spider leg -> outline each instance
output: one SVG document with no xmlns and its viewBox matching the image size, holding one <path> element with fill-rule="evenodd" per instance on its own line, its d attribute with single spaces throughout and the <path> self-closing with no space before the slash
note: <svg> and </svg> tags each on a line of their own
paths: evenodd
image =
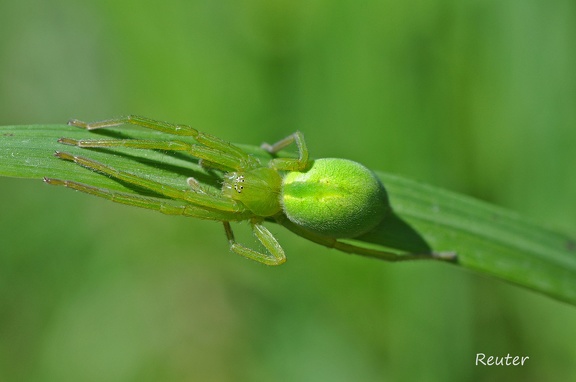
<svg viewBox="0 0 576 382">
<path fill-rule="evenodd" d="M 279 265 L 284 263 L 286 259 L 283 249 L 271 233 L 262 225 L 260 221 L 254 220 L 251 223 L 254 234 L 269 252 L 267 253 L 262 253 L 246 247 L 236 242 L 229 222 L 227 220 L 223 222 L 227 238 L 229 242 L 231 251 L 252 260 L 268 265 Z"/>
<path fill-rule="evenodd" d="M 198 180 L 193 177 L 189 177 L 186 181 L 188 185 L 194 192 L 204 194 L 210 194 L 209 190 L 198 182 Z"/>
<path fill-rule="evenodd" d="M 75 119 L 69 120 L 68 125 L 74 126 L 89 130 L 119 126 L 125 124 L 130 124 L 144 127 L 163 132 L 175 135 L 196 136 L 199 132 L 195 129 L 189 126 L 182 125 L 182 126 L 170 123 L 155 120 L 144 117 L 132 115 L 122 117 L 99 121 L 89 123 Z"/>
<path fill-rule="evenodd" d="M 206 209 L 192 205 L 180 203 L 174 203 L 166 200 L 144 197 L 132 194 L 114 191 L 104 188 L 99 188 L 76 182 L 45 177 L 44 180 L 47 184 L 67 187 L 82 192 L 118 203 L 157 211 L 169 215 L 178 215 L 203 219 L 220 221 L 224 220 L 231 221 L 241 221 L 253 215 L 248 212 L 234 212 Z"/>
<path fill-rule="evenodd" d="M 267 143 L 262 143 L 261 148 L 273 154 L 274 154 L 293 143 L 295 143 L 298 149 L 299 157 L 298 159 L 288 158 L 274 158 L 269 161 L 269 167 L 279 170 L 286 171 L 301 171 L 305 170 L 308 164 L 308 150 L 302 133 L 298 131 L 281 140 L 271 145 Z"/>
<path fill-rule="evenodd" d="M 69 121 L 68 124 L 74 126 L 89 130 L 119 126 L 125 124 L 131 124 L 173 135 L 186 136 L 192 136 L 200 145 L 224 155 L 235 158 L 234 166 L 223 164 L 227 167 L 225 170 L 231 169 L 238 170 L 239 166 L 246 167 L 256 167 L 260 165 L 258 161 L 238 147 L 217 137 L 199 131 L 191 126 L 180 124 L 174 124 L 133 115 L 113 119 L 88 123 L 74 119 Z M 213 156 L 209 158 L 198 156 L 200 158 L 216 164 L 221 164 L 218 157 Z M 113 147 L 108 145 L 106 146 L 80 146 L 83 147 Z M 122 147 L 146 148 L 150 147 L 124 146 Z M 166 148 L 166 150 L 179 150 L 175 148 Z"/>
<path fill-rule="evenodd" d="M 254 215 L 250 211 L 235 212 L 207 209 L 197 206 L 135 195 L 87 185 L 82 183 L 45 177 L 44 180 L 47 184 L 66 187 L 118 203 L 157 211 L 169 215 L 177 215 L 208 220 L 223 221 L 227 238 L 231 249 L 235 253 L 267 265 L 280 265 L 286 261 L 284 251 L 270 232 L 258 221 L 251 221 L 254 234 L 262 243 L 269 252 L 268 254 L 255 251 L 236 242 L 229 221 L 243 221 Z"/>
<path fill-rule="evenodd" d="M 79 140 L 68 138 L 60 138 L 57 142 L 83 148 L 129 148 L 176 151 L 186 151 L 195 157 L 216 164 L 213 166 L 226 171 L 239 169 L 242 165 L 238 157 L 201 145 L 188 143 L 181 141 L 166 141 L 150 140 L 128 139 L 83 139 Z"/>
<path fill-rule="evenodd" d="M 230 198 L 212 194 L 200 193 L 196 192 L 192 189 L 186 190 L 182 190 L 120 170 L 85 157 L 77 156 L 62 152 L 56 152 L 55 155 L 59 158 L 70 161 L 87 168 L 110 176 L 114 178 L 152 191 L 172 199 L 181 200 L 198 206 L 216 210 L 231 212 L 238 212 L 243 210 L 243 207 L 237 202 Z"/>
<path fill-rule="evenodd" d="M 376 258 L 387 261 L 393 262 L 415 260 L 439 260 L 453 262 L 457 262 L 457 256 L 455 252 L 436 252 L 421 254 L 413 253 L 401 254 L 385 251 L 376 250 L 342 242 L 334 238 L 318 235 L 303 229 L 285 218 L 280 218 L 277 222 L 296 234 L 316 243 L 348 253 L 358 254 L 363 256 Z"/>
</svg>

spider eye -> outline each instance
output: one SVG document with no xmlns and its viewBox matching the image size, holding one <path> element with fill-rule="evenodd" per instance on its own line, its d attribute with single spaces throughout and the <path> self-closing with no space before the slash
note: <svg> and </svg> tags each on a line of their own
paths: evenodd
<svg viewBox="0 0 576 382">
<path fill-rule="evenodd" d="M 244 187 L 243 185 L 239 184 L 240 183 L 244 183 L 244 177 L 243 175 L 237 177 L 234 184 L 234 189 L 239 193 L 241 193 Z"/>
</svg>

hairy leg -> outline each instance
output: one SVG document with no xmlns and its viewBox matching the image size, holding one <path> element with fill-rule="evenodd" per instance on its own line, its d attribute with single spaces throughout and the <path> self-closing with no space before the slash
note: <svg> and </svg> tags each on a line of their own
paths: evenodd
<svg viewBox="0 0 576 382">
<path fill-rule="evenodd" d="M 219 221 L 225 220 L 230 221 L 238 221 L 248 219 L 252 214 L 248 212 L 233 212 L 207 209 L 184 203 L 145 197 L 123 192 L 114 191 L 104 188 L 100 188 L 76 182 L 45 177 L 44 180 L 47 184 L 67 187 L 82 192 L 118 203 L 153 210 L 169 215 L 178 215 L 203 219 Z"/>
<path fill-rule="evenodd" d="M 372 249 L 341 242 L 336 239 L 315 234 L 303 229 L 285 218 L 283 219 L 277 219 L 279 223 L 296 234 L 316 243 L 348 253 L 356 254 L 364 256 L 377 258 L 383 260 L 392 262 L 416 260 L 439 260 L 453 262 L 457 262 L 457 256 L 455 252 L 435 252 L 424 254 L 413 254 L 415 253 L 400 254 Z"/>
<path fill-rule="evenodd" d="M 269 161 L 269 167 L 284 171 L 304 171 L 308 165 L 309 156 L 307 147 L 302 133 L 298 131 L 271 145 L 267 143 L 262 143 L 261 148 L 273 154 L 274 154 L 293 143 L 295 143 L 298 149 L 299 157 L 298 159 L 288 158 L 275 158 Z"/>
<path fill-rule="evenodd" d="M 233 171 L 243 169 L 243 163 L 235 156 L 198 144 L 193 144 L 180 141 L 167 141 L 151 140 L 129 139 L 84 139 L 78 140 L 70 138 L 60 138 L 57 142 L 83 148 L 128 148 L 175 151 L 184 151 L 189 153 L 194 157 L 216 164 L 213 166 L 224 171 Z"/>
<path fill-rule="evenodd" d="M 242 168 L 252 168 L 260 165 L 256 159 L 250 156 L 238 147 L 228 142 L 206 133 L 200 132 L 196 129 L 190 126 L 181 124 L 174 124 L 134 115 L 89 123 L 81 121 L 75 119 L 68 122 L 68 124 L 74 126 L 89 130 L 104 128 L 114 127 L 126 124 L 131 124 L 173 135 L 186 136 L 191 136 L 202 146 L 206 147 L 235 159 L 235 163 L 240 163 Z M 212 157 L 205 160 L 218 164 L 220 163 Z M 237 169 L 238 164 L 234 167 L 228 166 L 228 168 Z M 112 147 L 110 146 L 89 146 L 92 147 Z M 138 148 L 149 148 L 147 147 L 135 147 Z M 203 159 L 204 157 L 198 157 Z"/>
<path fill-rule="evenodd" d="M 56 152 L 56 156 L 62 159 L 70 161 L 87 168 L 110 176 L 117 179 L 149 190 L 172 199 L 180 200 L 201 207 L 230 212 L 238 212 L 243 210 L 243 207 L 237 202 L 229 198 L 223 196 L 196 192 L 192 189 L 184 190 L 179 189 L 120 170 L 85 157 L 77 156 L 62 152 Z"/>
<path fill-rule="evenodd" d="M 230 245 L 230 249 L 235 253 L 252 260 L 268 265 L 279 265 L 287 261 L 283 250 L 272 234 L 259 222 L 251 222 L 254 235 L 255 235 L 268 251 L 268 253 L 262 253 L 249 248 L 237 243 L 235 240 L 234 235 L 229 222 L 225 221 L 224 224 L 226 235 Z"/>
</svg>

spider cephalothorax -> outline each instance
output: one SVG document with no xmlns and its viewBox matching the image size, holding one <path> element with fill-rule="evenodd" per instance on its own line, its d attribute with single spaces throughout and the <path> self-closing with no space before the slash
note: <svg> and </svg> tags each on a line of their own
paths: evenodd
<svg viewBox="0 0 576 382">
<path fill-rule="evenodd" d="M 222 189 L 222 193 L 227 196 L 242 203 L 248 209 L 256 215 L 264 217 L 269 217 L 277 214 L 282 210 L 280 199 L 282 179 L 278 171 L 268 167 L 261 167 L 243 172 L 233 172 L 225 174 Z"/>
</svg>

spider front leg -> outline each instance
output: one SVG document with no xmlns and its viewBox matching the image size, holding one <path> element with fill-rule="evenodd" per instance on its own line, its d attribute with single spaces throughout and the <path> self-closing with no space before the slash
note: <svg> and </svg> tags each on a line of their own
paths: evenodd
<svg viewBox="0 0 576 382">
<path fill-rule="evenodd" d="M 203 208 L 195 205 L 180 201 L 174 201 L 164 200 L 148 197 L 92 186 L 77 182 L 44 177 L 44 182 L 51 185 L 62 186 L 91 195 L 103 198 L 113 202 L 136 207 L 157 211 L 167 215 L 177 215 L 215 221 L 241 221 L 249 218 L 252 214 L 248 211 L 234 212 Z"/>
<path fill-rule="evenodd" d="M 190 190 L 184 190 L 173 187 L 124 171 L 119 170 L 115 168 L 88 158 L 58 151 L 54 155 L 61 159 L 73 162 L 88 169 L 107 175 L 124 182 L 150 190 L 166 197 L 187 202 L 199 207 L 228 212 L 240 212 L 243 208 L 237 202 L 224 196 L 197 192 L 193 188 Z"/>
<path fill-rule="evenodd" d="M 253 233 L 269 252 L 270 253 L 262 253 L 246 247 L 236 242 L 229 222 L 224 222 L 224 227 L 230 246 L 231 251 L 249 259 L 268 265 L 282 265 L 286 260 L 285 253 L 280 245 L 269 230 L 264 227 L 259 220 L 253 219 L 251 222 Z"/>
<path fill-rule="evenodd" d="M 296 130 L 296 132 L 281 140 L 271 145 L 267 143 L 262 143 L 261 148 L 273 154 L 278 152 L 293 143 L 295 143 L 298 149 L 299 157 L 298 159 L 286 158 L 275 158 L 269 161 L 269 167 L 279 170 L 286 171 L 304 171 L 308 165 L 308 160 L 309 156 L 307 147 L 302 133 Z"/>
<path fill-rule="evenodd" d="M 130 139 L 83 139 L 61 138 L 57 141 L 63 144 L 75 146 L 83 148 L 127 148 L 174 151 L 183 151 L 188 153 L 202 161 L 206 161 L 216 168 L 225 171 L 236 170 L 241 167 L 242 160 L 237 157 L 202 145 L 178 141 L 164 141 L 152 140 Z"/>
<path fill-rule="evenodd" d="M 174 135 L 191 136 L 195 137 L 200 134 L 198 130 L 189 126 L 169 123 L 135 115 L 128 115 L 128 116 L 93 122 L 89 123 L 75 119 L 69 120 L 68 125 L 74 126 L 89 130 L 104 128 L 114 127 L 126 124 L 130 124 L 140 126 Z"/>
<path fill-rule="evenodd" d="M 219 169 L 226 171 L 257 167 L 261 164 L 254 158 L 235 145 L 209 134 L 201 132 L 191 126 L 180 124 L 174 124 L 134 115 L 107 120 L 88 123 L 75 119 L 68 121 L 69 125 L 91 130 L 113 127 L 128 124 L 139 126 L 173 135 L 193 137 L 198 144 L 191 144 L 186 142 L 176 141 L 171 142 L 150 140 L 122 139 L 76 140 L 64 138 L 59 142 L 82 147 L 126 147 L 142 149 L 155 149 L 164 150 L 187 151 L 197 158 L 207 161 Z"/>
</svg>

